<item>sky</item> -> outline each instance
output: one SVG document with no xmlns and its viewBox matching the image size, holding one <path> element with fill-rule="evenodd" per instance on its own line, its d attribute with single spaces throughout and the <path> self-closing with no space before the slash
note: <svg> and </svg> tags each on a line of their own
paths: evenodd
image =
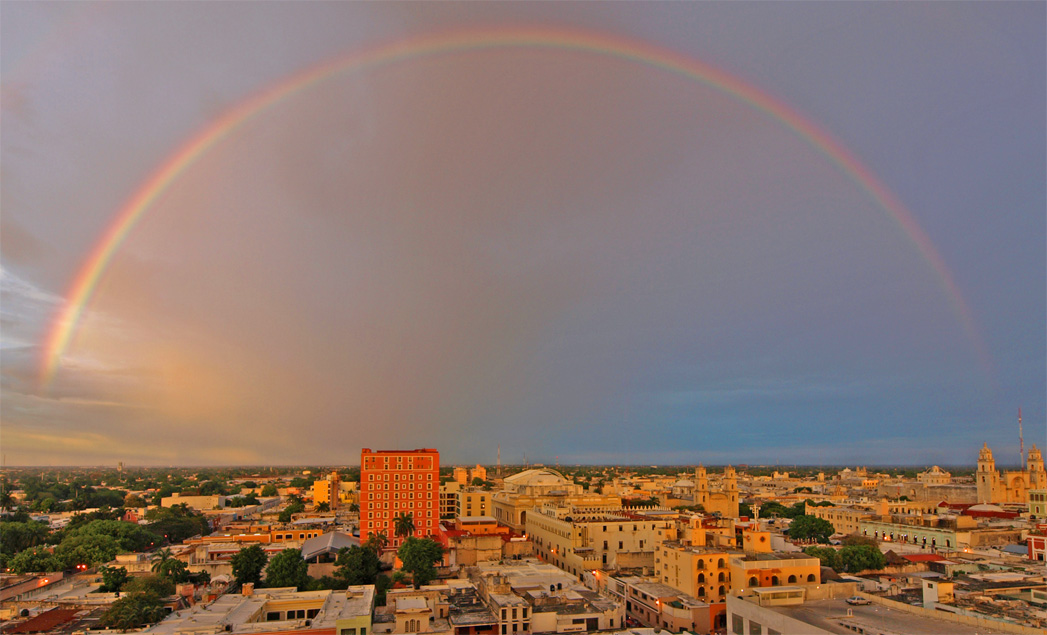
<svg viewBox="0 0 1047 635">
<path fill-rule="evenodd" d="M 0 440 L 6 465 L 100 465 L 355 464 L 361 449 L 438 448 L 446 463 L 503 463 L 973 465 L 985 441 L 1001 463 L 1018 463 L 1017 411 L 1022 408 L 1026 447 L 1047 442 L 1047 61 L 1044 2 L 358 3 L 61 3 L 8 1 L 0 4 Z"/>
</svg>

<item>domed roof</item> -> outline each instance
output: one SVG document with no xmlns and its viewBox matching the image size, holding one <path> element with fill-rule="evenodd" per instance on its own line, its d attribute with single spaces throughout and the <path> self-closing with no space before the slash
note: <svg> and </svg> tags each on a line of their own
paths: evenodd
<svg viewBox="0 0 1047 635">
<path fill-rule="evenodd" d="M 1004 512 L 1005 510 L 998 506 L 990 504 L 979 504 L 971 506 L 966 511 L 985 512 Z"/>
<path fill-rule="evenodd" d="M 672 487 L 681 488 L 693 487 L 696 485 L 693 481 L 686 479 L 681 479 L 674 483 Z"/>
<path fill-rule="evenodd" d="M 508 484 L 523 486 L 538 486 L 563 485 L 568 483 L 567 479 L 561 474 L 553 469 L 545 468 L 527 470 L 510 476 L 505 478 L 504 482 Z"/>
</svg>

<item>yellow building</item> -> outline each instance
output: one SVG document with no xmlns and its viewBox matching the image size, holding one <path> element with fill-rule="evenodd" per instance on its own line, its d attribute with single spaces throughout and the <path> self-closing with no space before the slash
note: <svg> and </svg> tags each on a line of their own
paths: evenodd
<svg viewBox="0 0 1047 635">
<path fill-rule="evenodd" d="M 701 547 L 686 546 L 676 542 L 663 542 L 656 558 L 654 572 L 659 581 L 683 593 L 709 603 L 724 602 L 731 589 L 729 558 L 739 553 Z"/>
<path fill-rule="evenodd" d="M 676 514 L 672 512 L 652 511 L 641 513 L 622 510 L 599 510 L 548 506 L 530 513 L 526 516 L 526 533 L 534 544 L 535 551 L 543 559 L 575 575 L 580 575 L 586 571 L 635 567 L 653 567 L 655 551 L 664 540 L 677 540 Z"/>
<path fill-rule="evenodd" d="M 696 489 L 694 498 L 695 504 L 701 505 L 708 514 L 719 514 L 724 517 L 736 519 L 739 515 L 739 502 L 736 470 L 730 466 L 725 468 L 720 484 L 720 489 L 716 491 L 710 489 L 710 482 L 705 468 L 700 465 L 695 471 L 695 485 Z"/>
<path fill-rule="evenodd" d="M 456 500 L 455 513 L 456 517 L 487 516 L 492 513 L 491 498 L 492 494 L 488 491 L 471 488 L 467 489 L 463 489 L 457 492 Z"/>
<path fill-rule="evenodd" d="M 1047 475 L 1040 450 L 1034 444 L 1029 453 L 1026 467 L 1022 470 L 998 472 L 991 450 L 984 443 L 977 464 L 976 482 L 978 503 L 1027 503 L 1029 489 L 1044 489 L 1047 485 Z"/>
<path fill-rule="evenodd" d="M 730 576 L 732 583 L 732 593 L 736 594 L 752 588 L 790 585 L 820 584 L 820 562 L 818 558 L 800 553 L 747 553 L 743 555 L 732 555 L 729 560 Z"/>
<path fill-rule="evenodd" d="M 588 493 L 581 486 L 568 480 L 557 471 L 547 468 L 527 470 L 505 478 L 503 484 L 503 489 L 492 496 L 491 503 L 493 514 L 497 521 L 520 533 L 525 531 L 526 517 L 530 511 L 548 505 L 558 507 L 573 507 L 610 510 L 622 508 L 622 500 L 619 496 Z"/>
<path fill-rule="evenodd" d="M 441 518 L 452 518 L 457 514 L 457 507 L 458 493 L 463 486 L 457 481 L 453 480 L 448 482 L 441 484 L 439 490 L 439 513 Z"/>
<path fill-rule="evenodd" d="M 336 472 L 331 472 L 326 479 L 320 479 L 313 482 L 313 499 L 314 505 L 327 504 L 332 512 L 339 507 L 340 499 L 340 475 Z"/>
</svg>

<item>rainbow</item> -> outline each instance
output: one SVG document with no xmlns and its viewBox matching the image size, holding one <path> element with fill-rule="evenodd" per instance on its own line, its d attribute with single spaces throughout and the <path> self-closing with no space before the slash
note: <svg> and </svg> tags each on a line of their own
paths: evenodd
<svg viewBox="0 0 1047 635">
<path fill-rule="evenodd" d="M 901 228 L 936 273 L 953 308 L 991 377 L 992 363 L 979 336 L 971 312 L 948 267 L 924 231 L 898 199 L 855 156 L 829 134 L 785 104 L 753 86 L 701 61 L 643 42 L 591 31 L 512 27 L 448 32 L 389 43 L 317 64 L 264 89 L 225 112 L 178 148 L 131 196 L 96 243 L 71 284 L 64 303 L 51 324 L 45 340 L 41 377 L 43 385 L 50 383 L 75 332 L 84 308 L 88 305 L 113 256 L 139 220 L 166 190 L 205 153 L 234 133 L 247 122 L 283 100 L 335 76 L 349 72 L 357 72 L 426 56 L 500 49 L 546 49 L 600 55 L 650 67 L 702 83 L 737 99 L 779 122 L 837 166 L 850 179 L 873 198 Z"/>
</svg>

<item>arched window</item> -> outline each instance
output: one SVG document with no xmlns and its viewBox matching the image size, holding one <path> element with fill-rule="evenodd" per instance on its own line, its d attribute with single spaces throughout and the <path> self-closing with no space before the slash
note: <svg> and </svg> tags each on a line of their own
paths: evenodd
<svg viewBox="0 0 1047 635">
<path fill-rule="evenodd" d="M 790 575 L 787 580 L 789 584 L 793 584 L 797 582 L 797 579 L 795 575 Z"/>
<path fill-rule="evenodd" d="M 725 564 L 725 560 L 722 558 L 721 557 L 718 561 L 718 565 L 717 563 L 718 568 L 724 568 Z"/>
<path fill-rule="evenodd" d="M 759 585 L 757 577 L 753 576 L 749 578 L 749 586 L 752 587 L 756 587 Z"/>
<path fill-rule="evenodd" d="M 776 576 L 772 576 L 771 581 L 771 585 L 774 586 L 778 586 L 780 585 L 780 581 L 778 577 Z"/>
<path fill-rule="evenodd" d="M 704 597 L 705 595 L 705 588 L 703 587 L 699 587 L 698 590 L 698 597 Z"/>
<path fill-rule="evenodd" d="M 726 592 L 725 587 L 724 585 L 720 585 L 719 588 L 719 594 L 721 597 L 725 595 Z"/>
<path fill-rule="evenodd" d="M 705 567 L 704 559 L 699 559 L 697 565 L 697 569 L 702 571 Z"/>
<path fill-rule="evenodd" d="M 807 577 L 807 582 L 815 582 L 816 580 L 816 576 L 813 574 L 809 574 Z"/>
<path fill-rule="evenodd" d="M 705 581 L 705 577 L 704 573 L 699 573 L 698 576 L 698 582 L 700 583 L 704 583 Z"/>
<path fill-rule="evenodd" d="M 718 576 L 718 582 L 724 582 L 725 580 L 725 576 L 724 572 L 721 571 Z"/>
</svg>

